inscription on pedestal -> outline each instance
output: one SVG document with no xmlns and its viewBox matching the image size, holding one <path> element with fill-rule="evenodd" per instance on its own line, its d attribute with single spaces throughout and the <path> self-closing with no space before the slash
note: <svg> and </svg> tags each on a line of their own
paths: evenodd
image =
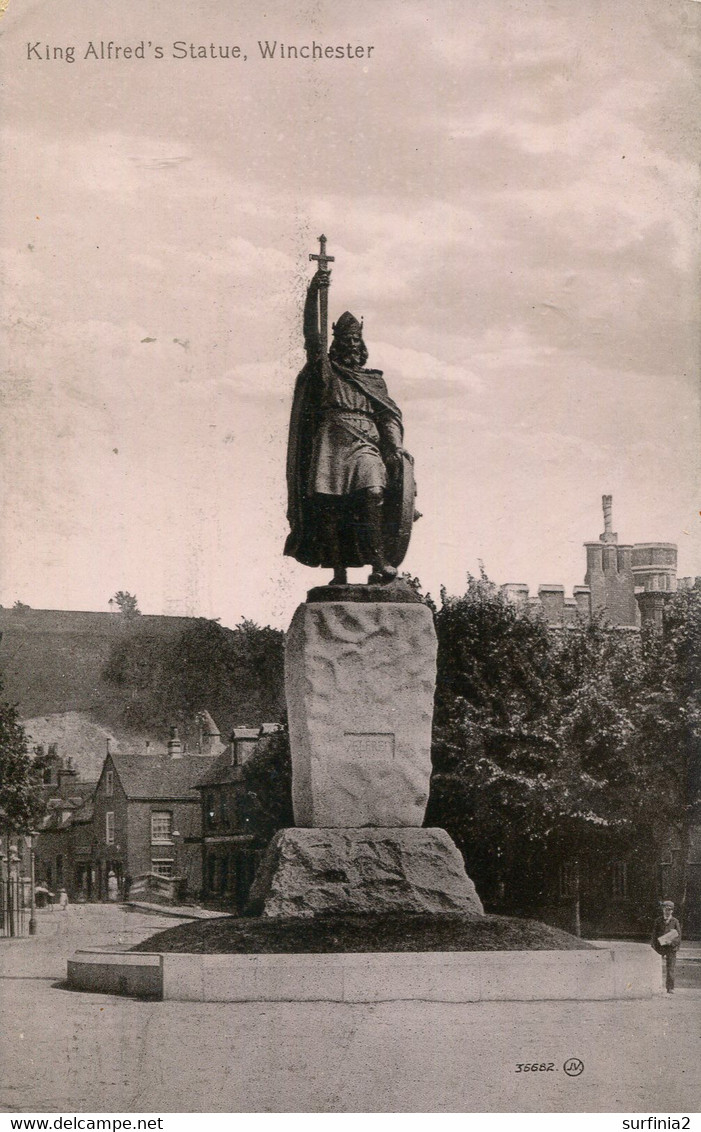
<svg viewBox="0 0 701 1132">
<path fill-rule="evenodd" d="M 345 732 L 345 746 L 347 755 L 354 758 L 380 758 L 393 759 L 395 751 L 395 737 L 393 733 L 375 733 Z"/>
</svg>

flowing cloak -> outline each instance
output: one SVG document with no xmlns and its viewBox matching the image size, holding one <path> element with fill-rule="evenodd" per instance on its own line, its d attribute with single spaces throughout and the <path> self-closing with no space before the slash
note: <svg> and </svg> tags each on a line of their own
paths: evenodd
<svg viewBox="0 0 701 1132">
<path fill-rule="evenodd" d="M 356 387 L 371 402 L 381 437 L 383 419 L 401 439 L 402 433 L 402 418 L 400 409 L 389 396 L 381 371 L 369 369 L 348 369 L 328 358 L 322 359 L 317 357 L 306 364 L 297 378 L 291 415 L 287 458 L 288 516 L 290 530 L 283 553 L 308 566 L 331 565 L 321 539 L 318 516 L 318 497 L 309 494 L 308 489 L 314 440 L 319 425 L 324 387 L 321 369 L 322 364 L 331 367 L 337 376 Z M 348 566 L 364 566 L 367 562 L 357 536 L 357 525 L 350 514 L 353 500 L 352 496 L 345 498 L 350 520 L 344 523 L 341 538 L 344 562 Z"/>
</svg>

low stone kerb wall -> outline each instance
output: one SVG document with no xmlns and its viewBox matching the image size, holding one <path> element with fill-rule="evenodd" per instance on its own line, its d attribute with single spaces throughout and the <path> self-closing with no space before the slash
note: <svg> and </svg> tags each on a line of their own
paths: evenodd
<svg viewBox="0 0 701 1132">
<path fill-rule="evenodd" d="M 68 964 L 68 983 L 77 989 L 185 1001 L 249 1002 L 254 1001 L 314 1001 L 367 1002 L 414 1000 L 456 1002 L 574 1000 L 647 998 L 662 993 L 659 959 L 651 949 L 643 946 L 582 951 L 436 952 L 408 953 L 395 952 L 340 954 L 259 954 L 253 955 L 156 953 L 77 952 Z"/>
</svg>

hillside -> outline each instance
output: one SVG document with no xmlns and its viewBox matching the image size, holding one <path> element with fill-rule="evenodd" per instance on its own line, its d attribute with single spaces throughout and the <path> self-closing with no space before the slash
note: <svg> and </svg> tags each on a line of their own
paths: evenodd
<svg viewBox="0 0 701 1132">
<path fill-rule="evenodd" d="M 50 610 L 26 610 L 0 609 L 0 671 L 4 686 L 4 699 L 18 704 L 21 718 L 25 719 L 70 711 L 96 711 L 99 716 L 111 717 L 113 708 L 118 708 L 120 697 L 101 677 L 114 644 L 133 632 L 134 623 L 120 614 Z M 138 620 L 140 630 L 172 641 L 194 618 L 141 615 Z"/>
<path fill-rule="evenodd" d="M 143 750 L 148 739 L 155 749 L 163 744 L 172 725 L 178 725 L 182 740 L 191 747 L 197 740 L 197 712 L 209 710 L 226 740 L 235 726 L 277 722 L 285 711 L 282 684 L 282 633 L 245 622 L 232 630 L 206 619 L 145 615 L 129 618 L 121 614 L 43 610 L 0 610 L 0 673 L 4 685 L 3 698 L 17 704 L 33 745 L 58 743 L 59 754 L 72 757 L 84 780 L 94 777 L 104 757 L 108 737 L 119 750 Z"/>
<path fill-rule="evenodd" d="M 145 740 L 113 726 L 105 726 L 97 722 L 90 712 L 68 711 L 23 719 L 23 724 L 31 748 L 42 745 L 45 751 L 53 744 L 57 745 L 57 753 L 65 758 L 69 757 L 82 782 L 96 782 L 100 774 L 109 743 L 112 753 L 145 753 Z M 163 754 L 166 749 L 165 742 L 151 742 L 150 754 Z"/>
</svg>

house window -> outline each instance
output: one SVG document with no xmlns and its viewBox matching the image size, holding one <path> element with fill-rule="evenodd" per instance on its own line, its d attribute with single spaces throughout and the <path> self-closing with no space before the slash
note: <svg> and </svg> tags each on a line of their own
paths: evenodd
<svg viewBox="0 0 701 1132">
<path fill-rule="evenodd" d="M 114 772 L 111 770 L 107 770 L 105 777 L 105 794 L 110 797 L 113 795 L 114 781 Z"/>
<path fill-rule="evenodd" d="M 561 897 L 565 898 L 578 896 L 579 890 L 579 868 L 577 860 L 576 861 L 563 862 L 560 866 L 559 881 L 559 893 Z"/>
<path fill-rule="evenodd" d="M 222 826 L 226 829 L 230 828 L 231 824 L 231 816 L 230 799 L 225 789 L 221 794 L 220 799 L 220 819 Z"/>
<path fill-rule="evenodd" d="M 167 858 L 152 859 L 151 872 L 159 876 L 166 877 L 172 877 L 174 864 L 173 859 Z"/>
<path fill-rule="evenodd" d="M 114 811 L 108 811 L 105 815 L 105 840 L 107 844 L 113 844 L 115 839 L 114 832 L 115 832 L 114 821 Z"/>
<path fill-rule="evenodd" d="M 612 897 L 624 900 L 627 896 L 627 866 L 625 862 L 614 862 L 612 868 Z"/>
<path fill-rule="evenodd" d="M 151 815 L 151 843 L 172 843 L 172 813 L 168 812 L 153 812 Z"/>
<path fill-rule="evenodd" d="M 213 793 L 209 793 L 206 798 L 205 809 L 205 815 L 206 825 L 208 829 L 213 829 L 216 823 L 215 801 L 215 797 Z"/>
</svg>

